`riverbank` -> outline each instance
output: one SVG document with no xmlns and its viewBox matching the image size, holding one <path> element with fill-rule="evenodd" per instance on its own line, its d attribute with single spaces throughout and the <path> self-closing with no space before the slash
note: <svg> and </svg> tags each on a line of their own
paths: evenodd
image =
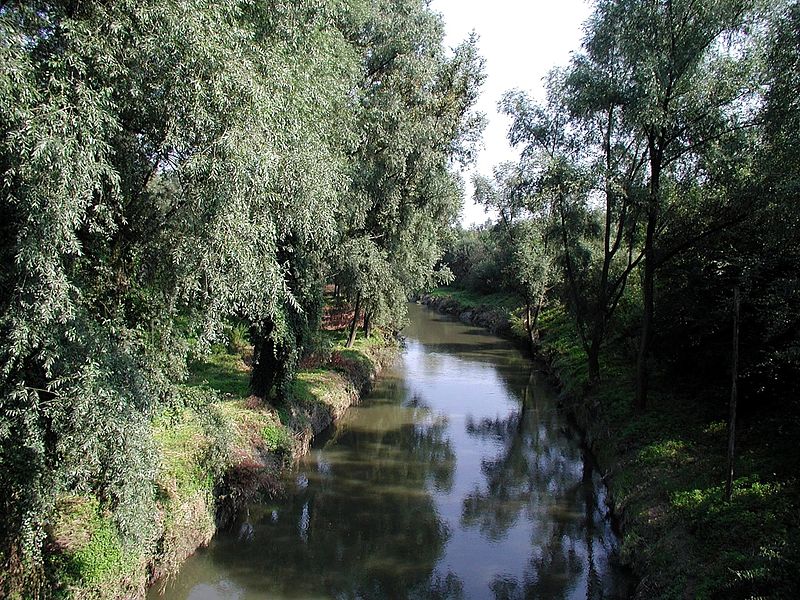
<svg viewBox="0 0 800 600">
<path fill-rule="evenodd" d="M 192 364 L 189 380 L 180 388 L 179 399 L 152 420 L 152 441 L 159 465 L 154 477 L 155 487 L 152 491 L 143 486 L 139 493 L 154 495 L 152 525 L 147 537 L 152 542 L 145 547 L 125 548 L 110 517 L 94 496 L 71 496 L 60 499 L 51 529 L 47 568 L 54 596 L 67 599 L 92 598 L 102 599 L 143 597 L 150 582 L 173 574 L 197 548 L 207 545 L 219 527 L 226 527 L 239 508 L 260 496 L 279 492 L 279 473 L 307 451 L 312 440 L 369 391 L 380 370 L 396 355 L 396 342 L 377 331 L 367 340 L 360 336 L 353 348 L 345 348 L 345 331 L 324 332 L 327 350 L 307 358 L 292 384 L 286 401 L 273 406 L 249 394 L 248 346 L 216 347 L 206 360 Z"/>
<path fill-rule="evenodd" d="M 748 419 L 740 422 L 736 477 L 732 502 L 723 501 L 723 483 L 725 468 L 726 426 L 720 415 L 702 413 L 673 382 L 656 381 L 647 412 L 637 414 L 632 408 L 634 363 L 624 347 L 608 347 L 602 356 L 603 380 L 598 389 L 588 392 L 585 358 L 571 320 L 560 307 L 549 307 L 542 316 L 538 352 L 561 387 L 563 409 L 577 422 L 603 471 L 612 509 L 622 529 L 621 558 L 640 578 L 635 598 L 747 598 L 757 596 L 780 598 L 796 597 L 799 559 L 797 546 L 800 499 L 796 475 L 798 456 L 794 439 L 770 431 L 774 424 Z M 512 300 L 496 294 L 486 297 L 446 288 L 421 298 L 422 302 L 472 323 L 508 323 L 499 332 L 523 342 L 524 330 Z"/>
</svg>

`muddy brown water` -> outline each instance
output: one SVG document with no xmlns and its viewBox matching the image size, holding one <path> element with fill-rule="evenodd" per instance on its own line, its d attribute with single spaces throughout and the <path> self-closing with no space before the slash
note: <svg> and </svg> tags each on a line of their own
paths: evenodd
<svg viewBox="0 0 800 600">
<path fill-rule="evenodd" d="M 535 598 L 593 599 L 629 597 L 631 578 L 616 565 L 617 540 L 606 516 L 606 490 L 580 446 L 578 435 L 557 410 L 555 394 L 535 367 L 507 341 L 417 305 L 411 305 L 405 348 L 394 366 L 383 373 L 374 391 L 319 439 L 308 455 L 286 476 L 286 498 L 250 506 L 231 531 L 218 533 L 210 545 L 189 559 L 175 578 L 150 590 L 148 600 L 288 599 L 479 598 L 510 599 Z"/>
</svg>

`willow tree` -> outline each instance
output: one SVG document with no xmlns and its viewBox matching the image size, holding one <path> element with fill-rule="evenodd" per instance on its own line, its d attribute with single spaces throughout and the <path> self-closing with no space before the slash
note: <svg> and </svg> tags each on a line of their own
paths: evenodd
<svg viewBox="0 0 800 600">
<path fill-rule="evenodd" d="M 547 293 L 553 283 L 556 259 L 553 220 L 553 206 L 537 191 L 534 170 L 526 159 L 516 163 L 504 163 L 495 168 L 493 180 L 477 175 L 473 180 L 474 200 L 489 209 L 496 211 L 499 216 L 500 243 L 508 251 L 503 266 L 509 287 L 521 297 L 525 304 L 524 323 L 529 345 L 532 351 L 536 342 L 539 318 L 545 303 Z"/>
<path fill-rule="evenodd" d="M 565 74 L 561 100 L 569 110 L 571 122 L 576 131 L 590 180 L 591 192 L 600 220 L 600 246 L 597 257 L 580 282 L 570 279 L 570 286 L 581 287 L 585 329 L 581 333 L 587 355 L 589 384 L 594 386 L 600 379 L 600 353 L 620 302 L 625 294 L 628 282 L 643 256 L 639 231 L 641 208 L 645 188 L 644 175 L 647 153 L 644 139 L 630 122 L 631 89 L 626 80 L 628 73 L 619 60 L 620 49 L 616 38 L 598 33 L 584 44 L 584 52 L 575 56 Z"/>
<path fill-rule="evenodd" d="M 36 596 L 43 583 L 42 554 L 46 523 L 60 494 L 92 494 L 112 513 L 121 536 L 137 553 L 154 541 L 154 464 L 149 419 L 160 403 L 171 398 L 184 370 L 189 337 L 203 344 L 214 339 L 226 317 L 237 313 L 253 323 L 274 322 L 269 338 L 291 344 L 290 318 L 303 313 L 308 284 L 320 267 L 316 257 L 335 235 L 339 191 L 344 188 L 344 149 L 351 140 L 351 98 L 357 55 L 340 30 L 339 3 L 264 8 L 233 2 L 124 2 L 4 3 L 0 11 L 0 132 L 2 238 L 0 281 L 0 464 L 3 474 L 1 539 L 3 595 Z"/>
<path fill-rule="evenodd" d="M 467 160 L 483 121 L 471 113 L 483 75 L 474 37 L 448 55 L 442 46 L 443 28 L 440 17 L 430 11 L 422 0 L 373 3 L 370 18 L 353 34 L 355 46 L 364 48 L 358 119 L 361 142 L 351 157 L 350 201 L 342 217 L 342 239 L 351 242 L 341 247 L 339 262 L 356 261 L 339 269 L 338 279 L 356 305 L 353 328 L 364 309 L 369 321 L 398 322 L 405 313 L 404 305 L 409 293 L 440 281 L 447 271 L 437 270 L 445 224 L 456 219 L 461 191 L 449 168 L 453 160 Z"/>
</svg>

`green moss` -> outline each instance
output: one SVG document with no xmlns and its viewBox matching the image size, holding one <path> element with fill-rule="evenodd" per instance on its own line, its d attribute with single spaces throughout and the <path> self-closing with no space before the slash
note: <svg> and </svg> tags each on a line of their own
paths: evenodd
<svg viewBox="0 0 800 600">
<path fill-rule="evenodd" d="M 277 424 L 270 424 L 261 429 L 261 436 L 267 450 L 286 455 L 291 453 L 292 447 L 292 439 L 290 433 L 283 425 Z"/>
</svg>

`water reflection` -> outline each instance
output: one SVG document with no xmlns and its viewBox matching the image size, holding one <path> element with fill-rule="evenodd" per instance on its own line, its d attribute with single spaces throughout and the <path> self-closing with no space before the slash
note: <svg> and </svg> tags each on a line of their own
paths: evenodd
<svg viewBox="0 0 800 600">
<path fill-rule="evenodd" d="M 465 527 L 478 528 L 487 539 L 499 541 L 523 519 L 531 523 L 530 556 L 522 576 L 498 572 L 489 587 L 497 599 L 577 597 L 591 599 L 626 595 L 625 580 L 616 584 L 613 560 L 615 541 L 605 520 L 603 506 L 598 504 L 597 490 L 602 487 L 599 476 L 565 427 L 562 418 L 547 399 L 550 392 L 536 382 L 535 374 L 531 372 L 528 383 L 523 386 L 521 408 L 511 412 L 504 418 L 467 420 L 467 432 L 476 438 L 496 440 L 502 444 L 502 452 L 481 461 L 483 479 L 463 501 L 461 524 Z"/>
<path fill-rule="evenodd" d="M 415 306 L 403 359 L 381 382 L 369 401 L 349 411 L 323 444 L 315 448 L 287 480 L 288 497 L 269 505 L 252 505 L 232 532 L 218 536 L 209 549 L 193 557 L 164 594 L 169 598 L 354 598 L 605 598 L 625 595 L 625 580 L 612 566 L 614 539 L 603 516 L 603 489 L 555 406 L 552 393 L 538 381 L 528 362 L 503 341 Z"/>
</svg>

